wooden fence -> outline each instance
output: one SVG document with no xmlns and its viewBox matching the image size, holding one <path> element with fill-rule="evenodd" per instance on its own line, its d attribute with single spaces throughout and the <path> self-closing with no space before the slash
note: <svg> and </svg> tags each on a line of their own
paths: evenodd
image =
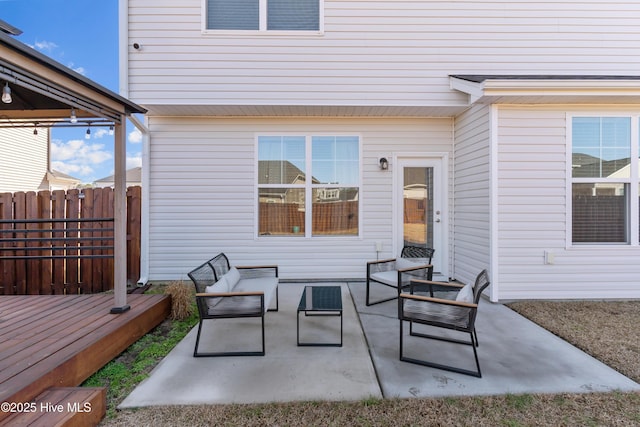
<svg viewBox="0 0 640 427">
<path fill-rule="evenodd" d="M 113 261 L 113 238 L 114 204 L 113 190 L 109 188 L 89 188 L 81 190 L 4 193 L 0 194 L 0 294 L 9 295 L 96 293 L 114 289 Z M 127 284 L 134 284 L 139 279 L 141 214 L 141 187 L 128 187 L 127 193 Z"/>
</svg>

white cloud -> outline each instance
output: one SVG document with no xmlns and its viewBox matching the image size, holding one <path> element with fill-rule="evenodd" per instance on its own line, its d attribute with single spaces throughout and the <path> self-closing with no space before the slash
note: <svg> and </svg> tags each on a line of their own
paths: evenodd
<svg viewBox="0 0 640 427">
<path fill-rule="evenodd" d="M 85 74 L 86 76 L 86 69 L 83 67 L 79 66 L 75 66 L 75 64 L 71 62 L 72 63 L 68 63 L 67 67 L 80 74 L 84 76 Z"/>
<path fill-rule="evenodd" d="M 34 45 L 36 49 L 40 50 L 41 51 L 46 51 L 50 53 L 53 50 L 58 47 L 55 43 L 47 41 L 36 41 Z"/>
<path fill-rule="evenodd" d="M 81 177 L 89 175 L 93 173 L 94 171 L 90 166 L 86 165 L 81 165 L 73 164 L 57 161 L 52 161 L 52 169 L 73 176 L 77 177 Z"/>
<path fill-rule="evenodd" d="M 98 139 L 103 137 L 106 135 L 108 135 L 108 129 L 100 128 L 92 132 L 92 134 L 91 134 L 93 138 Z"/>
<path fill-rule="evenodd" d="M 135 153 L 132 155 L 128 155 L 126 159 L 126 169 L 129 169 L 142 166 L 142 158 L 140 153 Z"/>
<path fill-rule="evenodd" d="M 113 156 L 111 152 L 106 150 L 103 144 L 92 143 L 82 140 L 75 139 L 64 142 L 60 140 L 52 140 L 51 149 L 52 168 L 59 171 L 82 178 L 87 176 L 93 173 L 95 167 L 102 165 L 103 163 L 111 160 Z"/>
<path fill-rule="evenodd" d="M 128 141 L 131 143 L 140 143 L 142 140 L 142 133 L 137 129 L 135 129 L 128 134 Z"/>
</svg>

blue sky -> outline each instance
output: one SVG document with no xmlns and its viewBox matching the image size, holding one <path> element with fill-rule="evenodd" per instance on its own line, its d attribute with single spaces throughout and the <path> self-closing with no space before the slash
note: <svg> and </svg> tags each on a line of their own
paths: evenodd
<svg viewBox="0 0 640 427">
<path fill-rule="evenodd" d="M 0 18 L 24 32 L 16 39 L 118 94 L 118 0 L 0 0 Z M 52 129 L 51 168 L 70 175 L 87 183 L 113 174 L 113 136 L 108 135 L 107 129 L 92 130 L 90 139 L 85 139 L 86 128 L 74 128 Z M 127 127 L 127 168 L 141 166 L 141 135 L 130 123 Z"/>
</svg>

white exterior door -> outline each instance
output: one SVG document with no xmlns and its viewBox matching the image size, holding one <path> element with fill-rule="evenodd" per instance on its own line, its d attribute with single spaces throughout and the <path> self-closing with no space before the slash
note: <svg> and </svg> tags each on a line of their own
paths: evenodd
<svg viewBox="0 0 640 427">
<path fill-rule="evenodd" d="M 434 276 L 437 280 L 448 279 L 448 241 L 447 192 L 446 155 L 436 156 L 407 156 L 397 155 L 394 171 L 395 193 L 395 212 L 394 253 L 399 255 L 404 245 L 425 246 L 434 248 L 435 252 L 432 262 L 434 266 Z"/>
</svg>

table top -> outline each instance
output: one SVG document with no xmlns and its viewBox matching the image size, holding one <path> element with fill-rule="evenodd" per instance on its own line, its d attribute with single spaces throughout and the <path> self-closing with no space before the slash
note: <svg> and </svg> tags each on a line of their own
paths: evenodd
<svg viewBox="0 0 640 427">
<path fill-rule="evenodd" d="M 305 286 L 304 290 L 302 294 L 298 308 L 298 311 L 341 311 L 342 307 L 341 286 Z"/>
</svg>

